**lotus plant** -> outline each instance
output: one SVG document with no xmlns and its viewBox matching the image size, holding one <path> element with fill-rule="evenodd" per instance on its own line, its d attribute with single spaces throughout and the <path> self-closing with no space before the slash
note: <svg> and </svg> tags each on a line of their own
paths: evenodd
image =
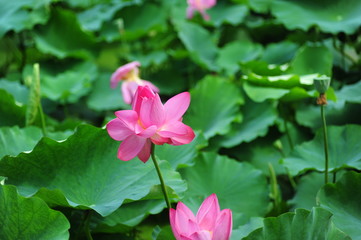
<svg viewBox="0 0 361 240">
<path fill-rule="evenodd" d="M 221 211 L 216 194 L 212 194 L 205 199 L 195 217 L 191 210 L 187 206 L 181 202 L 178 203 L 176 209 L 170 209 L 169 215 L 171 227 L 176 240 L 229 240 L 231 235 L 232 227 L 232 213 L 230 209 L 225 209 Z"/>
<path fill-rule="evenodd" d="M 138 86 L 148 86 L 155 92 L 159 92 L 159 90 L 155 85 L 148 81 L 140 79 L 139 76 L 139 71 L 138 67 L 140 67 L 140 63 L 138 61 L 134 61 L 120 67 L 112 74 L 110 84 L 111 88 L 116 88 L 116 87 L 120 81 L 123 81 L 122 84 L 121 88 L 124 102 L 127 104 L 131 104 L 133 100 L 133 96 L 134 96 Z"/>
<path fill-rule="evenodd" d="M 187 18 L 189 19 L 193 17 L 195 11 L 198 11 L 202 16 L 204 20 L 210 20 L 210 18 L 208 14 L 207 14 L 205 10 L 210 8 L 216 5 L 216 0 L 188 0 L 187 3 L 188 3 L 187 14 Z"/>
<path fill-rule="evenodd" d="M 139 86 L 135 94 L 132 106 L 132 110 L 123 110 L 115 112 L 116 118 L 110 121 L 106 127 L 109 134 L 114 140 L 122 141 L 118 151 L 118 159 L 125 161 L 130 160 L 137 156 L 143 163 L 147 162 L 150 156 L 151 148 L 151 144 L 161 145 L 165 144 L 178 145 L 188 144 L 194 139 L 195 135 L 192 128 L 182 123 L 182 117 L 190 103 L 190 94 L 186 92 L 181 93 L 171 98 L 163 105 L 158 94 L 153 92 L 147 84 L 146 86 Z"/>
</svg>

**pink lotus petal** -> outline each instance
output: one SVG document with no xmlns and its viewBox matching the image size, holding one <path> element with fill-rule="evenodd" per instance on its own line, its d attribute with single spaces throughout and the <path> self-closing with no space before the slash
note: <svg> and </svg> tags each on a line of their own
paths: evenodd
<svg viewBox="0 0 361 240">
<path fill-rule="evenodd" d="M 171 142 L 173 142 L 169 144 L 173 145 L 181 145 L 190 143 L 195 137 L 195 136 L 194 132 L 192 128 L 186 125 L 185 125 L 187 130 L 187 134 L 181 136 L 177 136 L 171 137 Z"/>
<path fill-rule="evenodd" d="M 214 239 L 225 240 L 229 240 L 231 235 L 232 227 L 232 212 L 228 209 L 223 209 L 218 216 L 216 223 L 216 225 L 213 235 L 214 233 Z"/>
<path fill-rule="evenodd" d="M 183 115 L 188 108 L 190 103 L 190 96 L 189 92 L 183 92 L 169 99 L 164 105 L 164 110 L 166 113 L 166 121 L 179 120 L 180 120 Z"/>
<path fill-rule="evenodd" d="M 142 162 L 146 163 L 149 159 L 151 152 L 151 142 L 148 138 L 142 149 L 137 156 Z"/>
<path fill-rule="evenodd" d="M 138 115 L 135 111 L 131 110 L 123 110 L 115 112 L 115 114 L 119 120 L 123 122 L 128 128 L 134 131 L 135 126 L 137 123 L 138 119 Z"/>
<path fill-rule="evenodd" d="M 153 125 L 149 127 L 146 129 L 142 129 L 144 130 L 138 133 L 137 134 L 137 135 L 142 137 L 145 138 L 149 138 L 153 136 L 156 132 L 157 130 L 157 126 Z"/>
<path fill-rule="evenodd" d="M 131 104 L 136 90 L 136 87 L 134 91 L 133 88 L 134 83 L 136 86 L 136 83 L 134 82 L 128 81 L 124 81 L 121 86 L 122 93 L 123 99 L 126 104 Z"/>
<path fill-rule="evenodd" d="M 186 13 L 187 18 L 189 19 L 193 18 L 194 12 L 196 9 L 191 6 L 188 6 Z"/>
<path fill-rule="evenodd" d="M 180 234 L 178 231 L 178 228 L 176 228 L 175 220 L 176 214 L 176 210 L 174 209 L 170 209 L 169 213 L 170 223 L 172 230 L 173 233 L 176 239 L 176 240 L 180 240 L 181 239 Z"/>
<path fill-rule="evenodd" d="M 165 114 L 164 107 L 162 103 L 158 94 L 156 94 L 154 98 L 148 99 L 143 99 L 141 107 L 140 116 L 140 120 L 142 124 L 146 127 L 153 125 L 155 125 L 159 127 L 163 125 L 165 118 Z"/>
<path fill-rule="evenodd" d="M 168 138 L 161 137 L 160 135 L 156 133 L 156 134 L 151 137 L 151 141 L 155 144 L 158 145 L 162 145 L 166 143 L 171 143 L 171 140 Z"/>
<path fill-rule="evenodd" d="M 207 231 L 200 231 L 193 233 L 190 237 L 190 239 L 195 240 L 213 240 L 213 239 L 215 240 L 216 238 L 212 238 L 212 236 L 211 232 Z M 218 238 L 217 240 L 219 240 Z"/>
<path fill-rule="evenodd" d="M 132 104 L 132 109 L 138 113 L 138 115 L 140 114 L 140 110 L 142 103 L 144 99 L 151 99 L 155 97 L 155 93 L 153 92 L 149 86 L 138 86 L 138 87 L 134 96 Z"/>
<path fill-rule="evenodd" d="M 136 61 L 129 63 L 124 65 L 120 67 L 112 74 L 110 84 L 111 84 L 111 88 L 115 88 L 117 86 L 118 82 L 122 80 L 126 74 L 128 74 L 131 70 L 138 69 L 136 68 L 140 66 L 140 63 Z"/>
<path fill-rule="evenodd" d="M 187 134 L 189 129 L 189 127 L 183 123 L 179 121 L 176 121 L 168 123 L 165 126 L 164 124 L 161 131 L 158 131 L 158 134 L 162 137 L 168 138 L 173 137 L 183 136 Z"/>
<path fill-rule="evenodd" d="M 159 88 L 154 85 L 154 84 L 149 81 L 143 80 L 141 80 L 142 83 L 145 87 L 146 85 L 150 87 L 153 92 L 157 93 L 159 92 Z"/>
<path fill-rule="evenodd" d="M 132 135 L 128 137 L 120 144 L 120 146 L 118 150 L 118 157 L 119 159 L 124 161 L 128 161 L 132 159 L 138 155 L 142 149 L 146 141 L 146 138 L 143 138 L 136 135 Z"/>
<path fill-rule="evenodd" d="M 220 209 L 217 197 L 214 193 L 204 200 L 198 211 L 196 216 L 198 224 L 199 224 L 200 228 L 205 230 L 212 231 L 214 228 L 216 223 L 217 217 L 220 212 Z"/>
<path fill-rule="evenodd" d="M 107 131 L 111 138 L 118 141 L 122 141 L 132 134 L 134 134 L 132 130 L 122 121 L 116 118 L 116 119 L 111 120 L 106 126 Z"/>
</svg>

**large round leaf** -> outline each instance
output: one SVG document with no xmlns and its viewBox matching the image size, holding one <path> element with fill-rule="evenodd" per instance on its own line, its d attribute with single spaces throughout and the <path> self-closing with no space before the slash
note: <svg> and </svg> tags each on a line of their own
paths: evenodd
<svg viewBox="0 0 361 240">
<path fill-rule="evenodd" d="M 42 72 L 41 87 L 42 95 L 50 99 L 55 101 L 59 101 L 62 103 L 74 103 L 78 101 L 81 97 L 85 95 L 90 91 L 92 82 L 96 79 L 98 74 L 96 65 L 89 61 L 86 61 L 69 65 L 67 69 L 63 71 L 59 71 L 55 66 L 45 67 Z M 55 69 L 58 71 L 53 71 Z"/>
<path fill-rule="evenodd" d="M 302 177 L 298 183 L 295 196 L 288 203 L 292 204 L 292 208 L 302 208 L 309 209 L 309 210 L 317 205 L 316 200 L 316 196 L 321 187 L 324 185 L 324 174 L 316 172 L 313 172 Z"/>
<path fill-rule="evenodd" d="M 291 64 L 292 69 L 294 73 L 302 75 L 313 74 L 324 74 L 330 76 L 332 72 L 333 62 L 333 57 L 331 51 L 327 47 L 323 46 L 304 46 L 298 50 Z"/>
<path fill-rule="evenodd" d="M 94 40 L 92 36 L 82 30 L 79 25 L 76 18 L 75 13 L 68 10 L 64 10 L 59 8 L 55 8 L 52 12 L 52 15 L 47 25 L 39 28 L 35 32 L 34 38 L 37 47 L 40 51 L 54 55 L 59 58 L 72 57 L 76 57 L 87 58 L 92 56 L 92 53 L 88 50 L 91 50 L 94 44 Z"/>
<path fill-rule="evenodd" d="M 233 147 L 243 142 L 249 142 L 255 139 L 260 136 L 264 136 L 267 134 L 269 126 L 273 125 L 277 117 L 276 105 L 275 102 L 271 102 L 255 103 L 251 101 L 247 101 L 246 105 L 242 109 L 242 113 L 245 117 L 241 123 L 234 123 L 232 126 L 230 131 L 226 135 L 218 137 L 215 140 L 216 144 L 228 148 Z"/>
<path fill-rule="evenodd" d="M 87 105 L 92 109 L 99 111 L 105 110 L 120 109 L 126 109 L 131 107 L 125 103 L 122 96 L 121 89 L 121 82 L 115 90 L 110 87 L 110 74 L 100 74 L 94 83 L 94 87 L 87 100 Z"/>
<path fill-rule="evenodd" d="M 23 128 L 19 128 L 17 125 L 12 127 L 0 127 L 0 159 L 6 155 L 15 156 L 22 152 L 31 151 L 43 136 L 42 130 L 40 128 L 33 126 Z M 72 131 L 67 131 L 63 132 L 47 132 L 47 137 L 59 141 L 66 139 L 70 134 L 71 136 Z"/>
<path fill-rule="evenodd" d="M 328 240 L 332 239 L 335 240 L 352 240 L 347 235 L 335 227 L 332 221 L 332 214 L 328 211 L 322 208 L 313 208 L 311 212 L 304 209 L 296 209 L 295 213 L 291 213 L 291 212 L 283 214 L 277 217 L 272 217 L 264 219 L 264 227 L 256 230 L 242 240 L 303 240 L 307 239 Z"/>
<path fill-rule="evenodd" d="M 240 104 L 243 103 L 243 99 L 239 90 L 235 84 L 229 82 L 224 78 L 212 76 L 207 76 L 197 84 L 195 88 L 191 90 L 192 100 L 188 112 L 185 116 L 185 120 L 192 128 L 202 130 L 207 139 L 217 134 L 225 134 L 229 129 L 229 124 L 237 119 Z"/>
<path fill-rule="evenodd" d="M 178 33 L 179 37 L 189 52 L 191 57 L 198 63 L 204 66 L 210 70 L 217 70 L 215 63 L 216 56 L 218 51 L 216 44 L 212 41 L 212 37 L 210 33 L 206 30 L 198 25 L 192 23 L 182 22 L 177 22 Z"/>
<path fill-rule="evenodd" d="M 220 68 L 226 70 L 227 74 L 231 76 L 235 74 L 240 68 L 240 62 L 247 62 L 255 59 L 261 55 L 262 51 L 262 46 L 258 44 L 253 43 L 249 41 L 236 41 L 226 44 L 220 51 L 216 62 L 220 67 Z"/>
<path fill-rule="evenodd" d="M 9 81 L 8 81 L 4 79 L 0 79 L 0 89 L 4 89 L 8 92 L 12 94 L 16 101 L 22 104 L 26 104 L 28 100 L 29 94 L 29 90 L 25 86 L 20 84 L 19 82 Z"/>
<path fill-rule="evenodd" d="M 23 153 L 16 157 L 4 157 L 0 162 L 0 175 L 7 177 L 6 183 L 16 185 L 22 195 L 29 196 L 34 195 L 39 189 L 44 188 L 54 191 L 60 200 L 52 199 L 52 201 L 65 206 L 79 206 L 91 208 L 104 216 L 113 212 L 122 204 L 125 199 L 138 200 L 149 194 L 152 187 L 159 184 L 159 180 L 156 174 L 152 161 L 148 161 L 146 165 L 137 159 L 125 162 L 116 159 L 119 142 L 112 140 L 105 130 L 86 125 L 80 125 L 74 135 L 60 143 L 44 137 L 30 154 Z M 162 161 L 160 165 L 167 185 L 176 192 L 170 191 L 172 198 L 176 197 L 175 193 L 179 194 L 185 191 L 185 184 L 178 173 L 173 171 L 167 162 Z M 152 191 L 152 198 L 162 198 L 161 191 Z M 63 200 L 65 196 L 67 203 L 66 205 Z M 59 197 L 61 192 L 64 196 L 63 198 Z"/>
<path fill-rule="evenodd" d="M 351 236 L 353 240 L 361 240 L 361 206 L 360 202 L 361 196 L 361 174 L 354 172 L 349 172 L 344 175 L 336 184 L 328 184 L 323 187 L 319 192 L 317 196 L 318 201 L 321 207 L 325 208 L 334 214 L 334 221 L 335 225 L 343 231 Z"/>
<path fill-rule="evenodd" d="M 174 169 L 194 165 L 194 160 L 198 154 L 198 150 L 208 145 L 208 143 L 205 139 L 203 135 L 200 131 L 197 131 L 195 139 L 191 143 L 179 146 L 177 146 L 166 144 L 155 147 L 155 154 L 159 159 L 168 161 Z"/>
<path fill-rule="evenodd" d="M 239 4 L 235 4 L 229 5 L 230 4 L 225 4 L 222 2 L 218 2 L 216 6 L 212 7 L 208 12 L 210 16 L 210 23 L 217 27 L 219 27 L 224 23 L 228 23 L 234 25 L 240 24 L 244 20 L 248 13 L 248 8 L 244 5 Z"/>
<path fill-rule="evenodd" d="M 350 167 L 352 168 L 361 169 L 361 157 L 360 144 L 361 126 L 357 125 L 347 125 L 345 126 L 328 126 L 328 133 L 329 165 L 329 171 L 337 170 L 341 168 L 346 168 Z M 284 163 L 292 175 L 296 175 L 303 172 L 310 170 L 324 171 L 325 167 L 324 147 L 323 138 L 323 131 L 320 129 L 313 140 L 302 144 L 295 147 L 290 156 L 284 159 Z"/>
<path fill-rule="evenodd" d="M 206 197 L 213 193 L 217 194 L 220 203 L 221 209 L 230 208 L 235 216 L 241 214 L 246 217 L 259 216 L 263 216 L 267 211 L 269 204 L 268 191 L 268 187 L 265 175 L 259 170 L 255 169 L 252 165 L 245 163 L 237 162 L 227 157 L 218 155 L 214 153 L 203 153 L 196 163 L 194 167 L 182 169 L 181 173 L 188 183 L 188 190 L 183 200 L 185 204 L 191 208 L 195 212 Z M 239 226 L 235 223 L 234 228 Z"/>
<path fill-rule="evenodd" d="M 26 109 L 24 105 L 20 103 L 17 103 L 12 95 L 3 89 L 0 89 L 0 116 L 1 114 L 0 121 L 0 126 L 11 126 L 15 125 L 24 126 L 25 124 L 25 113 Z"/>
<path fill-rule="evenodd" d="M 309 0 L 300 1 L 286 0 L 276 0 L 271 3 L 271 8 L 272 14 L 276 16 L 278 20 L 282 22 L 288 29 L 293 30 L 298 28 L 306 31 L 315 25 L 321 29 L 324 32 L 336 34 L 340 32 L 344 32 L 347 34 L 352 34 L 360 27 L 361 19 L 360 10 L 361 12 L 361 3 L 357 0 L 347 0 L 349 1 L 337 0 L 330 1 L 322 0 L 317 1 Z"/>
<path fill-rule="evenodd" d="M 19 196 L 15 187 L 14 186 L 0 185 L 0 210 L 0 239 L 4 240 L 25 239 L 34 239 L 45 240 L 49 239 L 56 240 L 64 240 L 69 239 L 69 231 L 70 225 L 66 218 L 62 213 L 53 210 L 48 207 L 44 201 L 38 198 L 26 198 Z"/>
<path fill-rule="evenodd" d="M 139 224 L 144 218 L 150 214 L 156 214 L 162 211 L 165 206 L 166 206 L 165 202 L 162 198 L 161 200 L 146 200 L 133 202 L 124 204 L 114 212 L 108 216 L 103 218 L 98 217 L 97 221 L 97 225 L 94 231 L 99 232 L 121 232 L 124 230 L 129 230 L 128 227 L 133 227 Z"/>
<path fill-rule="evenodd" d="M 53 0 L 38 1 L 34 0 L 3 1 L 5 0 L 1 1 L 0 16 L 0 38 L 7 32 L 11 30 L 18 32 L 22 31 L 26 29 L 31 29 L 37 24 L 45 24 L 49 17 L 49 3 L 53 1 Z"/>
</svg>

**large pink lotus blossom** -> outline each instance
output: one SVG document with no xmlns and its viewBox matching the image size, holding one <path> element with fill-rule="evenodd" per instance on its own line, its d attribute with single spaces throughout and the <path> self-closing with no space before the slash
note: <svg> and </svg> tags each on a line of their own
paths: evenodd
<svg viewBox="0 0 361 240">
<path fill-rule="evenodd" d="M 225 209 L 221 211 L 216 194 L 212 194 L 204 200 L 195 217 L 193 213 L 186 205 L 181 202 L 178 203 L 176 209 L 170 209 L 169 215 L 170 217 L 170 224 L 176 240 L 229 240 L 231 235 L 232 227 L 232 213 L 230 209 Z"/>
<path fill-rule="evenodd" d="M 200 13 L 204 19 L 208 21 L 210 18 L 205 11 L 205 10 L 210 8 L 214 6 L 215 5 L 217 0 L 187 0 L 188 5 L 187 12 L 187 18 L 189 18 L 189 19 L 193 17 L 195 11 L 201 12 Z"/>
<path fill-rule="evenodd" d="M 137 156 L 141 161 L 145 162 L 150 158 L 151 144 L 153 143 L 158 145 L 162 145 L 166 143 L 173 145 L 181 145 L 190 143 L 194 139 L 195 135 L 192 128 L 182 123 L 182 117 L 190 103 L 190 94 L 186 92 L 181 93 L 171 98 L 163 105 L 158 94 L 153 92 L 147 84 L 146 86 L 138 86 L 132 105 L 132 110 L 123 110 L 115 112 L 116 118 L 109 122 L 106 127 L 109 134 L 112 138 L 118 141 L 122 141 L 118 151 L 118 159 L 125 161 L 130 160 Z"/>
<path fill-rule="evenodd" d="M 110 84 L 113 89 L 117 86 L 118 82 L 123 80 L 122 87 L 121 86 L 123 98 L 125 103 L 130 104 L 132 103 L 133 98 L 138 86 L 144 86 L 148 85 L 154 92 L 159 92 L 159 90 L 155 85 L 148 81 L 140 79 L 139 76 L 139 71 L 138 66 L 139 68 L 140 64 L 138 61 L 134 61 L 124 65 L 120 67 L 112 74 Z"/>
</svg>

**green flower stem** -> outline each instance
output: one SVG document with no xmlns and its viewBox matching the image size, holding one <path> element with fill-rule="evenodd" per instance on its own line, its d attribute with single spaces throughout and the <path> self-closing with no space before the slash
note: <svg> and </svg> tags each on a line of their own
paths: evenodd
<svg viewBox="0 0 361 240">
<path fill-rule="evenodd" d="M 41 103 L 39 105 L 39 112 L 41 120 L 42 130 L 43 136 L 46 137 L 46 126 L 45 119 Z"/>
<path fill-rule="evenodd" d="M 87 210 L 85 214 L 86 214 L 84 222 L 84 230 L 86 237 L 87 240 L 93 240 L 90 230 L 90 227 L 89 226 L 92 213 L 92 211 L 91 210 Z"/>
<path fill-rule="evenodd" d="M 153 143 L 152 142 L 151 151 L 151 157 L 155 167 L 160 181 L 163 194 L 167 205 L 168 209 L 171 209 L 171 205 L 169 200 L 166 188 L 166 186 L 163 179 L 162 174 L 159 167 L 158 162 L 156 160 L 154 152 L 155 147 Z"/>
<path fill-rule="evenodd" d="M 328 166 L 329 162 L 328 153 L 328 146 L 327 129 L 325 116 L 324 109 L 324 105 L 320 105 L 321 109 L 321 115 L 323 127 L 324 139 L 324 143 L 325 161 L 325 184 L 329 183 L 328 182 Z"/>
</svg>

